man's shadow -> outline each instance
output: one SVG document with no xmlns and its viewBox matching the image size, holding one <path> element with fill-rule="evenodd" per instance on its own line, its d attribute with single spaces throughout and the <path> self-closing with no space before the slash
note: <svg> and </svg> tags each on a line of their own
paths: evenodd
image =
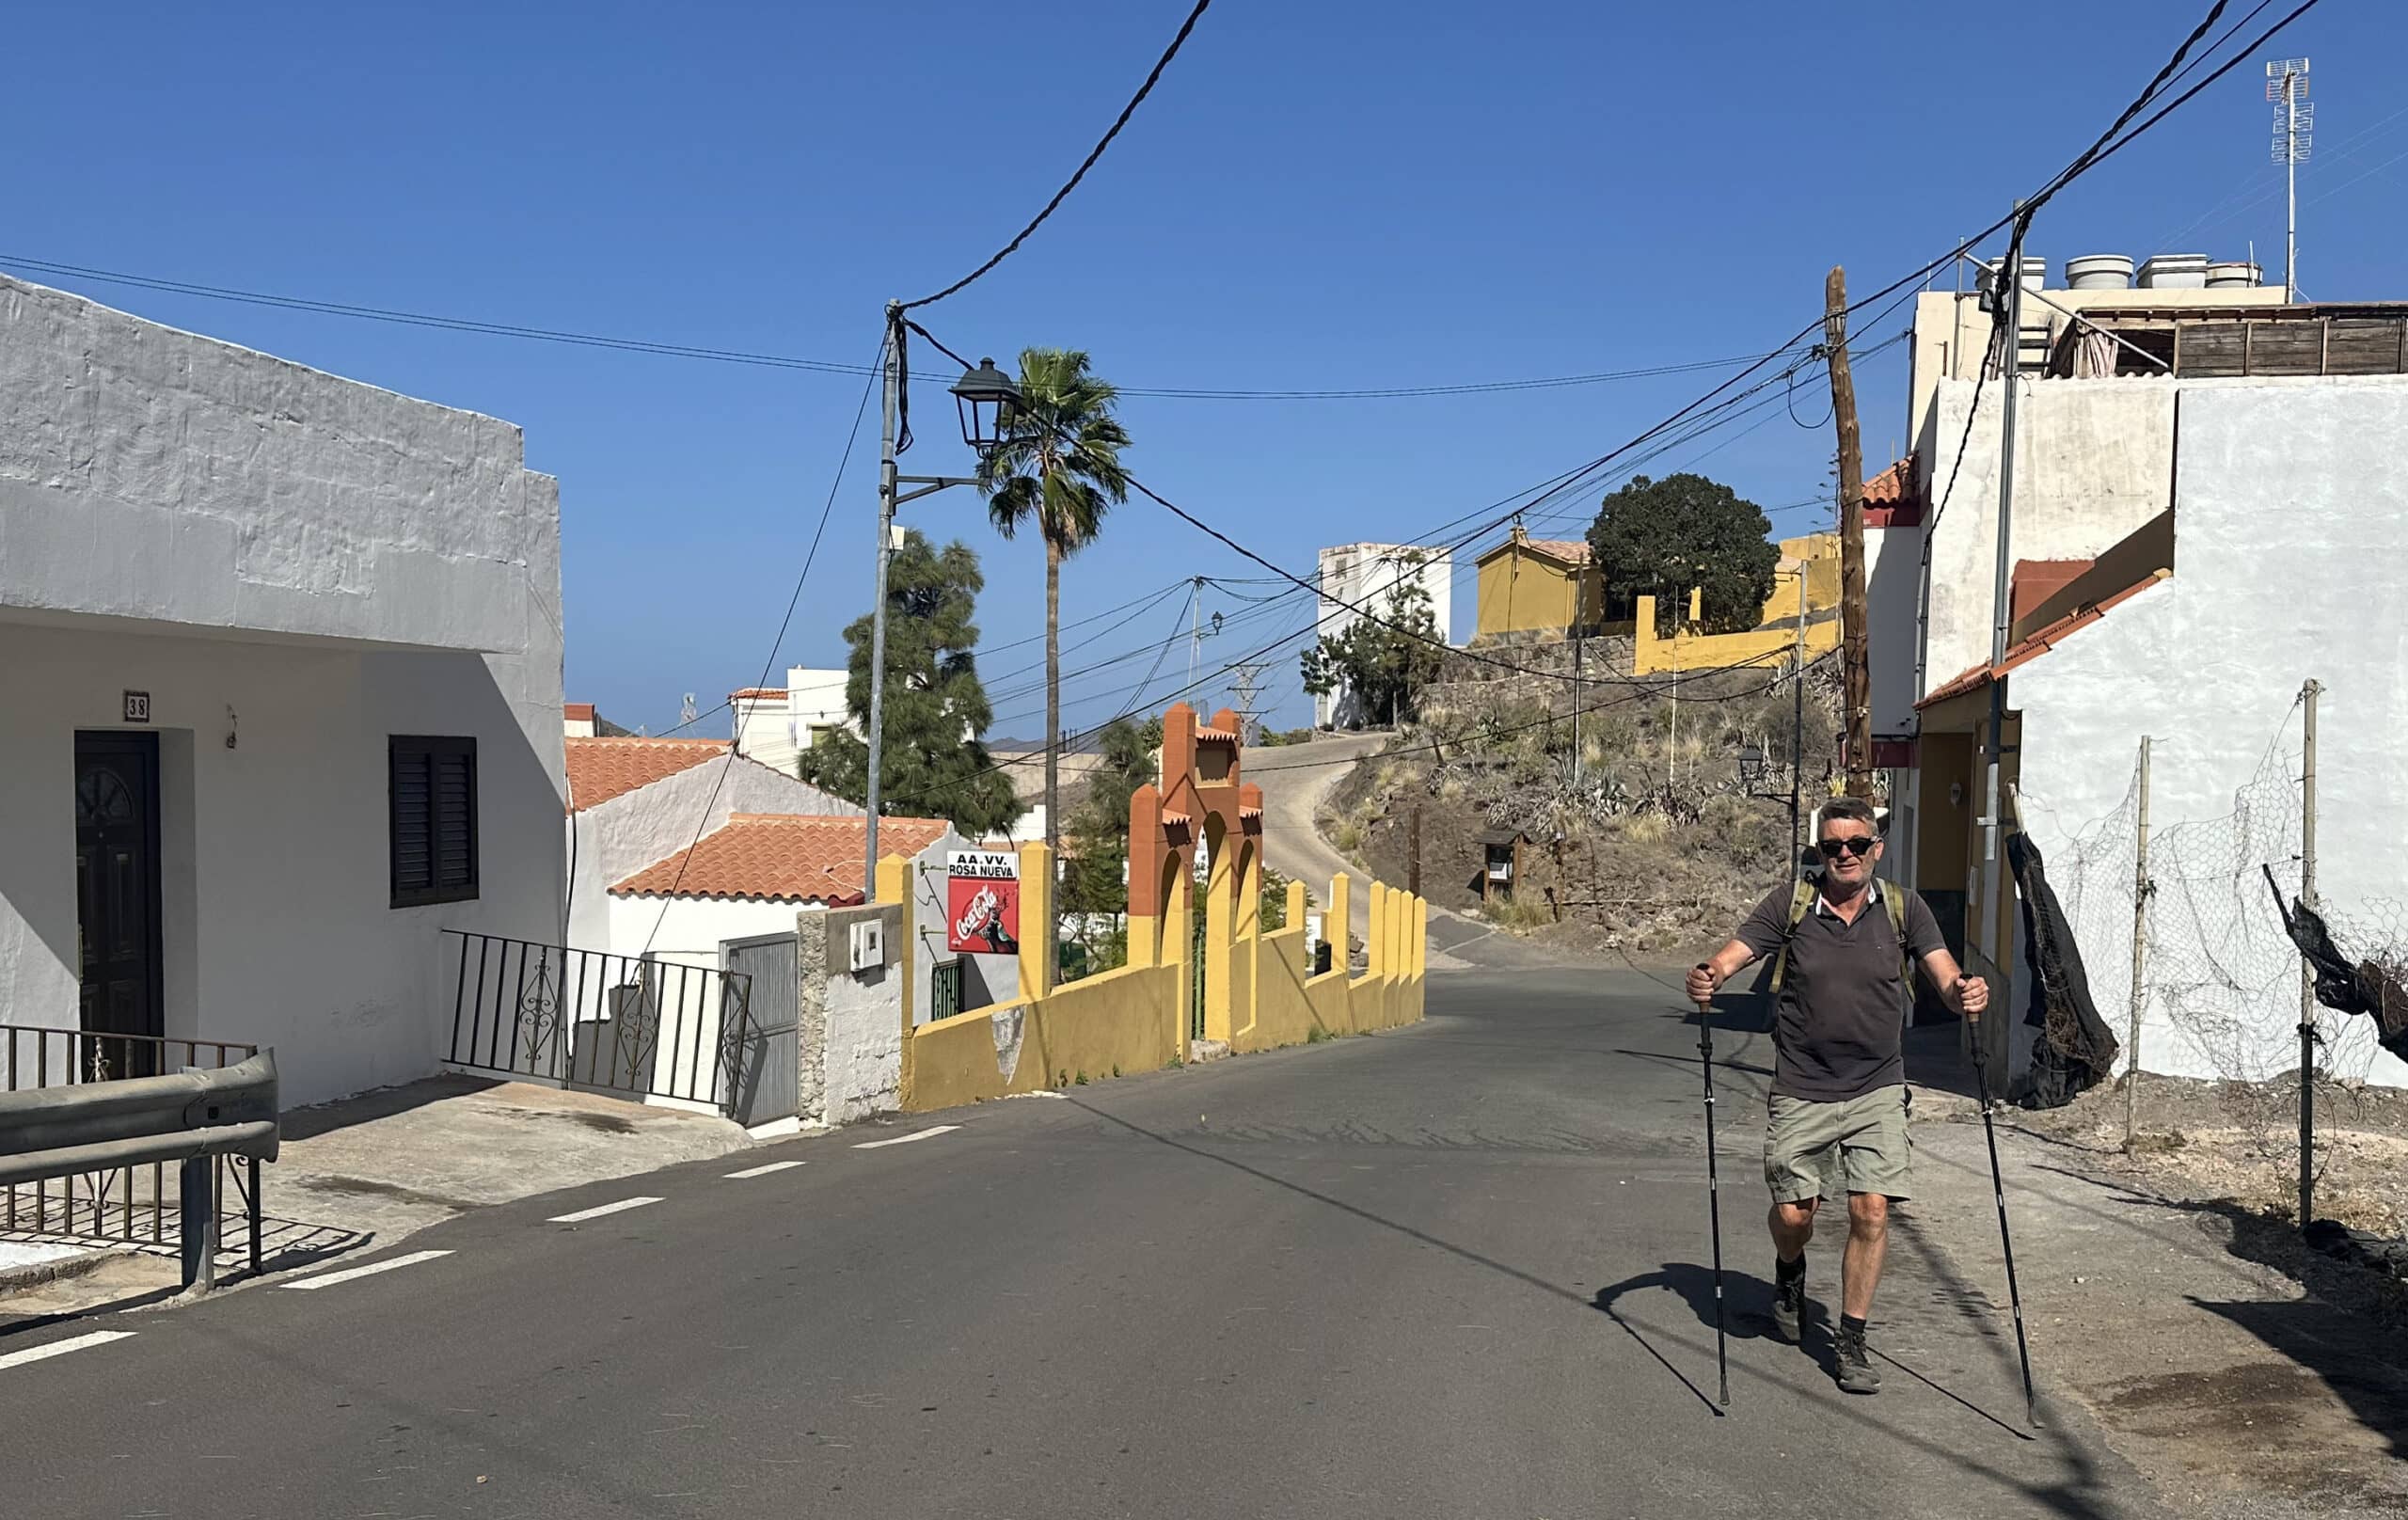
<svg viewBox="0 0 2408 1520">
<path fill-rule="evenodd" d="M 1684 1300 L 1702 1325 L 1710 1330 L 1717 1323 L 1713 1271 L 1706 1267 L 1684 1262 L 1667 1262 L 1657 1271 L 1635 1275 L 1599 1290 L 1592 1299 L 1593 1306 L 1613 1316 L 1615 1302 L 1629 1293 L 1654 1289 L 1667 1289 Z M 1722 1275 L 1726 1334 L 1733 1339 L 1773 1338 L 1770 1312 L 1773 1287 L 1762 1277 L 1726 1268 Z M 1810 1299 L 1807 1313 L 1808 1332 L 1825 1328 L 1821 1307 Z"/>
</svg>

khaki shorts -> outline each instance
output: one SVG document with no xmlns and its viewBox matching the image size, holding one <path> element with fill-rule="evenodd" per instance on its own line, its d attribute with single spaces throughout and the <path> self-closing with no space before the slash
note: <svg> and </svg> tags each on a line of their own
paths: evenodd
<svg viewBox="0 0 2408 1520">
<path fill-rule="evenodd" d="M 1765 1160 L 1766 1181 L 1776 1202 L 1797 1203 L 1845 1193 L 1880 1194 L 1895 1200 L 1909 1197 L 1911 1144 L 1909 1133 L 1909 1090 L 1903 1084 L 1885 1086 L 1853 1099 L 1819 1101 L 1777 1095 L 1770 1097 Z"/>
</svg>

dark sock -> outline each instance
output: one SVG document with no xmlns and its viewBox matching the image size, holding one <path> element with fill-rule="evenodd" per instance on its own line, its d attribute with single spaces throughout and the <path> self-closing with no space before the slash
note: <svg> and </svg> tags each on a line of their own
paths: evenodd
<svg viewBox="0 0 2408 1520">
<path fill-rule="evenodd" d="M 1862 1318 L 1842 1314 L 1840 1322 L 1844 1330 L 1861 1338 L 1866 1333 L 1867 1322 Z"/>
<path fill-rule="evenodd" d="M 1802 1254 L 1793 1260 L 1782 1260 L 1776 1259 L 1777 1283 L 1785 1284 L 1803 1278 L 1806 1268 L 1805 1259 Z"/>
</svg>

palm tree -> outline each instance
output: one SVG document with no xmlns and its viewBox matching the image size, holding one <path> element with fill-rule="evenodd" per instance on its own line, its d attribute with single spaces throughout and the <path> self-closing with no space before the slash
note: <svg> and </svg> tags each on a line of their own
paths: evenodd
<svg viewBox="0 0 2408 1520">
<path fill-rule="evenodd" d="M 1046 746 L 1044 766 L 1045 840 L 1051 858 L 1059 859 L 1059 578 L 1061 562 L 1094 539 L 1110 506 L 1125 501 L 1130 483 L 1118 458 L 1131 438 L 1113 414 L 1117 389 L 1091 372 L 1085 351 L 1029 347 L 1020 359 L 1021 404 L 999 422 L 997 447 L 981 461 L 979 476 L 994 528 L 1007 540 L 1032 523 L 1044 541 L 1046 571 Z M 1044 925 L 1045 965 L 1057 966 L 1054 924 Z"/>
</svg>

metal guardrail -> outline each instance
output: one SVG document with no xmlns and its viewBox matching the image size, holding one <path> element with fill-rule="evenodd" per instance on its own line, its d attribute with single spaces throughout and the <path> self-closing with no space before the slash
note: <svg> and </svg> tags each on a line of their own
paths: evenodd
<svg viewBox="0 0 2408 1520">
<path fill-rule="evenodd" d="M 277 1066 L 270 1051 L 230 1067 L 172 1074 L 72 1084 L 0 1094 L 0 1183 L 37 1181 L 180 1162 L 180 1237 L 185 1287 L 214 1285 L 218 1196 L 217 1157 L 239 1156 L 254 1161 L 275 1160 L 279 1142 Z"/>
<path fill-rule="evenodd" d="M 220 1200 L 230 1192 L 243 1205 L 251 1271 L 260 1268 L 262 1193 L 260 1163 L 276 1155 L 276 1089 L 273 1061 L 247 1043 L 94 1033 L 71 1029 L 0 1025 L 0 1234 L 165 1245 L 170 1207 L 183 1213 L 174 1235 L 183 1249 L 187 1283 L 213 1275 Z M 167 1197 L 166 1171 L 169 1163 L 182 1164 L 176 1199 Z M 195 1259 L 205 1240 L 211 1260 Z"/>
</svg>

